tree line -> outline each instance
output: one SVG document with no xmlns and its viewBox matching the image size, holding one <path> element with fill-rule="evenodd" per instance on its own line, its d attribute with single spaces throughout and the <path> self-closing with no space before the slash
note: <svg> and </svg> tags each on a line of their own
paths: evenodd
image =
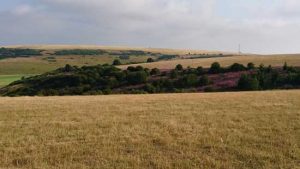
<svg viewBox="0 0 300 169">
<path fill-rule="evenodd" d="M 125 70 L 120 69 L 112 65 L 107 64 L 94 66 L 86 66 L 80 67 L 68 65 L 51 72 L 36 76 L 27 78 L 14 82 L 4 89 L 0 90 L 0 94 L 8 96 L 37 95 L 43 95 L 47 96 L 54 95 L 80 95 L 103 94 L 154 93 L 193 92 L 203 90 L 208 92 L 215 91 L 267 90 L 270 89 L 281 89 L 298 88 L 300 85 L 300 76 L 299 69 L 289 66 L 286 64 L 281 68 L 273 68 L 270 66 L 261 65 L 257 67 L 252 63 L 249 63 L 245 66 L 241 64 L 235 63 L 227 67 L 222 67 L 218 62 L 214 62 L 208 69 L 201 67 L 193 68 L 189 67 L 185 68 L 179 64 L 173 69 L 168 71 L 162 71 L 156 68 L 150 69 L 139 66 L 134 67 L 130 66 Z M 215 75 L 226 76 L 234 71 L 241 75 L 236 80 L 236 86 L 232 88 L 222 88 L 218 89 L 214 88 L 214 82 L 211 77 Z"/>
</svg>

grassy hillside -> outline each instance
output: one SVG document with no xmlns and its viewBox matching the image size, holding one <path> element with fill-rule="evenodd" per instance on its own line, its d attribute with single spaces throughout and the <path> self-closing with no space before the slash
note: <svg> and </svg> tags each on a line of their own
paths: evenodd
<svg viewBox="0 0 300 169">
<path fill-rule="evenodd" d="M 214 62 L 218 62 L 223 66 L 228 66 L 234 63 L 240 63 L 246 65 L 248 64 L 246 63 L 252 62 L 258 65 L 260 64 L 276 66 L 282 66 L 286 61 L 289 65 L 296 66 L 300 66 L 300 54 L 296 54 L 294 55 L 253 55 L 237 56 L 227 57 L 209 58 L 187 59 L 175 60 L 165 61 L 150 63 L 136 64 L 139 65 L 149 68 L 171 69 L 175 67 L 177 64 L 181 64 L 185 67 L 191 66 L 192 67 L 197 67 L 199 66 L 208 67 Z M 125 65 L 119 67 L 123 68 L 128 67 Z"/>
<path fill-rule="evenodd" d="M 34 97 L 0 98 L 0 168 L 129 168 L 204 168 L 208 169 L 229 168 L 295 168 L 299 167 L 300 151 L 300 103 L 300 90 L 292 91 L 253 92 L 235 93 L 154 95 L 128 95 L 76 97 Z"/>
<path fill-rule="evenodd" d="M 26 58 L 12 58 L 8 59 L 0 60 L 0 75 L 4 75 L 27 74 L 39 74 L 54 70 L 60 67 L 62 67 L 68 64 L 80 66 L 87 66 L 92 65 L 103 64 L 107 63 L 111 64 L 117 57 L 111 56 L 106 56 L 108 55 L 104 56 L 53 56 L 34 57 Z M 144 56 L 133 56 L 128 60 L 121 61 L 124 63 L 131 62 L 144 62 L 146 61 L 148 57 Z"/>
<path fill-rule="evenodd" d="M 0 75 L 0 87 L 2 87 L 6 85 L 7 85 L 13 81 L 19 80 L 24 76 L 22 75 Z"/>
</svg>

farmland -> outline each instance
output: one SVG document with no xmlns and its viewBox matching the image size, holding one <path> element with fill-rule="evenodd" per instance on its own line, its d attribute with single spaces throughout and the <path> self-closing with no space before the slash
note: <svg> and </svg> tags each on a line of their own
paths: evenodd
<svg viewBox="0 0 300 169">
<path fill-rule="evenodd" d="M 229 93 L 195 94 L 126 95 L 58 97 L 35 97 L 1 98 L 0 103 L 0 168 L 209 168 L 295 168 L 299 167 L 300 151 L 299 143 L 300 139 L 300 90 L 285 91 L 249 92 Z"/>
<path fill-rule="evenodd" d="M 7 85 L 13 81 L 19 80 L 24 76 L 22 75 L 0 75 L 0 87 Z"/>
<path fill-rule="evenodd" d="M 181 64 L 185 67 L 198 67 L 196 66 L 208 67 L 214 62 L 218 62 L 223 66 L 228 66 L 234 63 L 238 63 L 242 64 L 247 65 L 247 63 L 252 62 L 257 65 L 264 64 L 265 66 L 269 65 L 276 66 L 282 66 L 286 61 L 289 65 L 296 66 L 300 66 L 300 56 L 299 54 L 295 54 L 291 55 L 287 54 L 288 55 L 255 55 L 235 56 L 229 57 L 207 58 L 187 59 L 175 60 L 165 61 L 150 63 L 136 64 L 139 65 L 149 68 L 170 69 L 174 68 L 177 64 Z M 121 66 L 121 68 L 127 67 L 127 65 L 123 65 L 125 66 Z M 130 65 L 133 66 L 137 66 L 135 65 Z"/>
<path fill-rule="evenodd" d="M 286 62 L 292 66 L 300 66 L 300 58 L 298 54 L 276 55 L 247 55 L 239 56 L 234 53 L 230 52 L 217 51 L 197 50 L 169 49 L 121 47 L 117 47 L 85 45 L 32 45 L 28 46 L 7 46 L 7 48 L 18 49 L 29 49 L 41 51 L 41 56 L 31 56 L 1 59 L 0 60 L 0 75 L 11 76 L 39 74 L 54 70 L 67 64 L 81 67 L 82 66 L 88 66 L 100 64 L 111 64 L 114 60 L 119 58 L 125 51 L 125 54 L 131 51 L 138 52 L 137 54 L 133 53 L 128 53 L 129 59 L 122 59 L 120 60 L 123 65 L 118 67 L 125 69 L 130 65 L 140 65 L 147 68 L 172 69 L 178 64 L 182 64 L 185 68 L 189 66 L 194 67 L 202 66 L 207 68 L 215 61 L 219 62 L 223 66 L 228 66 L 236 62 L 246 65 L 247 63 L 252 62 L 257 65 L 262 64 L 276 66 L 282 66 Z M 65 50 L 70 50 L 68 51 L 76 50 L 87 51 L 100 50 L 104 52 L 96 55 L 55 55 L 57 51 L 62 51 Z M 177 56 L 176 58 L 169 60 L 159 60 L 159 56 L 165 56 Z M 158 61 L 151 63 L 145 63 L 149 57 L 156 59 Z M 13 81 L 4 81 L 0 79 L 0 83 L 5 84 Z M 197 57 L 194 59 L 182 59 L 187 57 Z M 219 57 L 208 58 L 212 56 L 217 56 Z M 196 58 L 198 57 L 204 57 L 202 58 Z"/>
</svg>

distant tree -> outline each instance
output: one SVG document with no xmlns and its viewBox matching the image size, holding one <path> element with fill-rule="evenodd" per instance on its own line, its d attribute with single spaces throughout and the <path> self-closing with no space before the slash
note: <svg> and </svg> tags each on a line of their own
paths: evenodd
<svg viewBox="0 0 300 169">
<path fill-rule="evenodd" d="M 273 66 L 269 65 L 266 70 L 268 73 L 272 72 L 272 67 Z"/>
<path fill-rule="evenodd" d="M 175 69 L 178 71 L 182 71 L 183 70 L 183 66 L 180 64 L 178 64 Z"/>
<path fill-rule="evenodd" d="M 198 76 L 199 75 L 201 75 L 205 73 L 203 67 L 200 66 L 196 68 Z"/>
<path fill-rule="evenodd" d="M 199 82 L 200 87 L 201 86 L 205 86 L 209 84 L 209 79 L 207 75 L 204 75 L 200 77 Z"/>
<path fill-rule="evenodd" d="M 145 69 L 141 66 L 137 66 L 136 69 L 136 71 L 143 71 Z"/>
<path fill-rule="evenodd" d="M 178 77 L 178 71 L 176 70 L 171 70 L 170 74 L 170 78 L 172 78 L 173 79 Z"/>
<path fill-rule="evenodd" d="M 258 90 L 259 88 L 259 82 L 257 78 L 256 77 L 252 77 L 246 74 L 243 74 L 240 78 L 238 82 L 238 88 L 241 90 Z"/>
<path fill-rule="evenodd" d="M 285 62 L 283 67 L 284 68 L 282 69 L 286 71 L 288 68 L 287 62 Z"/>
<path fill-rule="evenodd" d="M 178 78 L 177 84 L 181 87 L 185 88 L 192 87 L 196 86 L 198 83 L 198 79 L 197 75 L 193 74 L 190 74 L 186 75 L 183 77 L 179 79 Z"/>
<path fill-rule="evenodd" d="M 237 63 L 232 64 L 229 68 L 229 70 L 234 72 L 238 71 L 242 71 L 246 70 L 246 67 L 244 65 Z"/>
<path fill-rule="evenodd" d="M 144 88 L 145 91 L 149 93 L 155 93 L 156 91 L 156 87 L 151 84 L 147 83 Z"/>
<path fill-rule="evenodd" d="M 127 78 L 128 83 L 132 85 L 134 85 L 144 83 L 147 81 L 147 75 L 145 71 L 138 71 L 136 72 L 132 72 L 128 73 Z"/>
<path fill-rule="evenodd" d="M 121 65 L 121 63 L 119 59 L 115 59 L 113 62 L 113 65 Z"/>
<path fill-rule="evenodd" d="M 68 64 L 66 64 L 64 69 L 66 73 L 67 72 L 71 72 L 72 70 L 72 66 Z"/>
<path fill-rule="evenodd" d="M 265 69 L 265 68 L 264 64 L 260 64 L 259 67 L 259 71 L 263 72 Z"/>
<path fill-rule="evenodd" d="M 152 58 L 148 58 L 147 60 L 147 64 L 148 63 L 154 62 L 154 59 Z"/>
<path fill-rule="evenodd" d="M 157 68 L 153 68 L 150 72 L 150 75 L 158 75 L 160 72 L 161 71 Z"/>
<path fill-rule="evenodd" d="M 213 62 L 209 70 L 210 73 L 221 73 L 222 69 L 219 63 L 218 62 L 214 62 L 214 64 Z"/>
<path fill-rule="evenodd" d="M 251 62 L 247 64 L 247 69 L 250 70 L 255 69 L 255 67 L 254 63 Z"/>
</svg>

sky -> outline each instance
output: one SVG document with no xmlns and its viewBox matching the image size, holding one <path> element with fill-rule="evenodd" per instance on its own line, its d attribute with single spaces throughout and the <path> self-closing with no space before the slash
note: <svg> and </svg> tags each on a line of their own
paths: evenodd
<svg viewBox="0 0 300 169">
<path fill-rule="evenodd" d="M 45 44 L 83 44 L 117 46 L 147 47 L 158 48 L 203 49 L 207 50 L 238 51 L 238 44 L 241 44 L 242 53 L 300 53 L 300 0 L 294 0 L 1 0 L 0 11 L 0 45 Z"/>
</svg>

